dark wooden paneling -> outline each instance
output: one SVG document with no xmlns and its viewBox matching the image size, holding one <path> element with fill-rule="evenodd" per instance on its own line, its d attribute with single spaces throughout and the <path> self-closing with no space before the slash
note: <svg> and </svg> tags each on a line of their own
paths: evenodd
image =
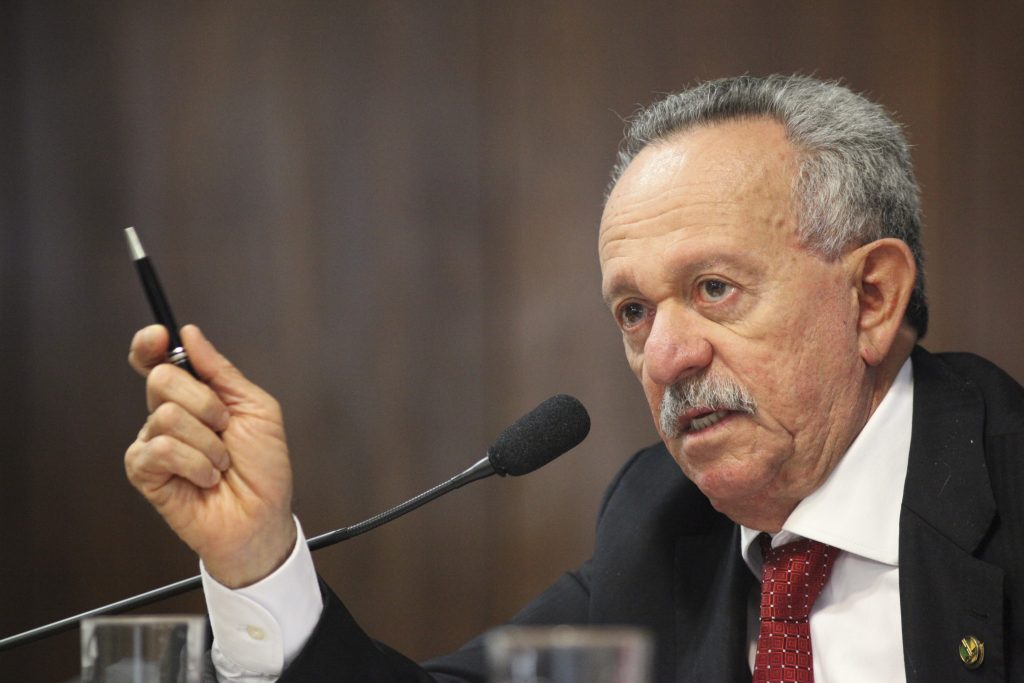
<svg viewBox="0 0 1024 683">
<path fill-rule="evenodd" d="M 595 238 L 605 180 L 625 117 L 641 103 L 697 80 L 737 73 L 800 72 L 840 78 L 888 104 L 908 126 L 924 191 L 933 325 L 929 347 L 978 350 L 1024 379 L 1021 260 L 1024 244 L 1015 209 L 1022 189 L 1016 162 L 1024 155 L 1019 8 L 1011 4 L 849 2 L 584 2 L 481 3 L 4 3 L 0 18 L 0 174 L 0 322 L 2 398 L 0 487 L 0 633 L 5 635 L 196 572 L 195 561 L 124 481 L 120 457 L 144 418 L 141 383 L 123 363 L 130 333 L 149 318 L 122 243 L 121 228 L 138 225 L 182 321 L 196 321 L 241 368 L 282 399 L 296 469 L 296 507 L 309 534 L 367 517 L 469 465 L 506 423 L 552 392 L 574 392 L 591 408 L 595 427 L 586 445 L 527 480 L 481 482 L 369 536 L 319 554 L 317 564 L 373 634 L 418 658 L 443 652 L 504 617 L 589 552 L 594 511 L 605 483 L 629 453 L 655 438 L 640 392 L 622 361 L 620 342 L 600 301 Z M 61 680 L 78 668 L 74 635 L 0 655 L 2 680 Z M 160 608 L 201 611 L 197 595 Z"/>
</svg>

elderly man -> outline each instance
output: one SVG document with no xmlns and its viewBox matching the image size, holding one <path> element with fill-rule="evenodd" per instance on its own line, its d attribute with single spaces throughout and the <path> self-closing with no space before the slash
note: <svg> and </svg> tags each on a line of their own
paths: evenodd
<svg viewBox="0 0 1024 683">
<path fill-rule="evenodd" d="M 604 297 L 622 333 L 627 359 L 643 388 L 663 443 L 637 453 L 612 484 L 601 507 L 594 556 L 577 571 L 567 574 L 513 619 L 518 624 L 634 624 L 655 633 L 657 681 L 916 681 L 1024 681 L 1024 390 L 993 365 L 969 355 L 934 356 L 914 345 L 927 328 L 916 185 L 902 132 L 882 108 L 836 84 L 799 77 L 740 78 L 706 83 L 656 103 L 631 122 L 606 204 L 599 237 Z M 213 659 L 222 680 L 483 681 L 480 640 L 421 668 L 365 636 L 330 589 L 319 584 L 290 508 L 291 478 L 280 413 L 273 399 L 251 384 L 191 326 L 182 335 L 204 384 L 162 361 L 168 344 L 164 329 L 152 326 L 136 334 L 129 359 L 147 380 L 150 417 L 125 456 L 129 478 L 201 558 L 215 639 Z"/>
</svg>

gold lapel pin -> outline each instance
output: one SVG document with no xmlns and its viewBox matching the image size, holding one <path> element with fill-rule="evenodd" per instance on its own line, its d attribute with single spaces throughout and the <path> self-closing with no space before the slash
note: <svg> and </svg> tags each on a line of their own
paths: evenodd
<svg viewBox="0 0 1024 683">
<path fill-rule="evenodd" d="M 967 669 L 976 669 L 983 664 L 985 652 L 984 643 L 972 635 L 968 635 L 961 640 L 959 647 L 959 655 L 962 662 Z"/>
</svg>

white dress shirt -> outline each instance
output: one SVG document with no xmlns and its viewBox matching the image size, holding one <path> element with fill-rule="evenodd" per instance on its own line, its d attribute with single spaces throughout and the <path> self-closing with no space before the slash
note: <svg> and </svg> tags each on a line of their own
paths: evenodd
<svg viewBox="0 0 1024 683">
<path fill-rule="evenodd" d="M 827 481 L 797 506 L 773 541 L 776 546 L 801 537 L 812 538 L 844 550 L 835 562 L 831 578 L 819 596 L 810 617 L 816 683 L 905 683 L 898 581 L 898 524 L 909 451 L 913 392 L 911 363 L 906 361 L 892 387 Z M 313 562 L 297 519 L 298 539 L 294 551 L 282 567 L 255 585 L 233 591 L 214 581 L 200 565 L 205 594 L 215 639 L 212 656 L 220 682 L 265 683 L 276 680 L 312 634 L 323 608 Z M 741 527 L 741 555 L 759 580 L 762 560 L 759 549 L 752 549 L 759 532 Z M 748 623 L 751 669 L 758 639 L 757 595 L 752 594 Z"/>
<path fill-rule="evenodd" d="M 798 504 L 772 541 L 773 548 L 801 538 L 810 538 L 843 550 L 835 561 L 831 575 L 813 607 L 809 617 L 815 683 L 905 683 L 899 588 L 899 521 L 910 446 L 913 393 L 912 366 L 908 358 L 886 396 L 824 484 Z M 741 526 L 741 554 L 760 583 L 762 559 L 756 531 Z M 751 597 L 748 624 L 750 669 L 757 647 L 759 589 Z"/>
</svg>

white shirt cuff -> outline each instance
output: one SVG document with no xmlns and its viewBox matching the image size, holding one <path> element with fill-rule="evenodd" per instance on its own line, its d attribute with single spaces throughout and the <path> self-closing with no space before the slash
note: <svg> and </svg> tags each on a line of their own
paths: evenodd
<svg viewBox="0 0 1024 683">
<path fill-rule="evenodd" d="M 213 579 L 200 561 L 202 581 L 214 639 L 212 657 L 221 680 L 275 680 L 302 648 L 315 628 L 324 607 L 311 555 L 299 521 L 296 517 L 297 539 L 293 551 L 280 568 L 257 583 L 237 590 L 230 589 Z M 246 674 L 254 674 L 261 678 L 247 678 Z"/>
</svg>

